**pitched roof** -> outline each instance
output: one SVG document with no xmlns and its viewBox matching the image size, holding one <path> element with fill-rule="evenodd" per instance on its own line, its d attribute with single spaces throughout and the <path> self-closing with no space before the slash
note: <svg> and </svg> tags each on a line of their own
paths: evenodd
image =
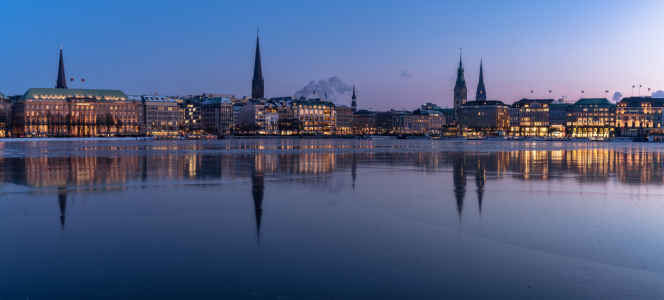
<svg viewBox="0 0 664 300">
<path fill-rule="evenodd" d="M 574 103 L 574 105 L 604 105 L 613 106 L 616 104 L 611 103 L 608 99 L 604 98 L 583 98 Z"/>
<path fill-rule="evenodd" d="M 550 105 L 553 101 L 553 99 L 528 99 L 524 98 L 512 104 L 512 107 L 517 108 L 517 107 L 521 107 L 527 105 L 532 106 L 532 104 L 536 103 L 541 105 L 544 104 Z"/>
<path fill-rule="evenodd" d="M 46 88 L 30 88 L 19 100 L 38 99 L 52 99 L 83 98 L 96 98 L 100 100 L 127 100 L 127 95 L 119 90 L 82 89 L 68 89 Z"/>
<path fill-rule="evenodd" d="M 225 97 L 216 97 L 212 98 L 209 98 L 204 101 L 203 104 L 211 104 L 224 103 L 231 104 L 231 102 L 229 98 Z"/>
<path fill-rule="evenodd" d="M 0 93 L 0 98 L 4 98 L 7 96 L 1 92 Z"/>
</svg>

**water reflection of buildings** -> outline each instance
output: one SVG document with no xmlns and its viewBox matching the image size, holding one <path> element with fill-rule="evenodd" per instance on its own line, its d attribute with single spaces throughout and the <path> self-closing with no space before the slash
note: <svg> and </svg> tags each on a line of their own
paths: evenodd
<svg viewBox="0 0 664 300">
<path fill-rule="evenodd" d="M 61 225 L 61 229 L 64 230 L 65 220 L 65 215 L 67 196 L 67 192 L 66 187 L 60 187 L 58 190 L 58 199 L 60 210 L 61 215 L 60 217 Z"/>
<path fill-rule="evenodd" d="M 252 180 L 252 195 L 254 203 L 255 216 L 256 224 L 256 233 L 257 237 L 260 237 L 260 230 L 262 214 L 262 205 L 264 194 L 265 185 L 264 184 L 264 179 L 263 168 L 265 165 L 264 157 L 260 156 L 255 156 L 254 165 L 251 178 Z"/>
<path fill-rule="evenodd" d="M 250 179 L 256 225 L 256 234 L 260 236 L 266 178 L 277 178 L 281 184 L 290 183 L 333 192 L 340 190 L 339 184 L 355 189 L 360 169 L 383 165 L 412 167 L 421 172 L 452 171 L 452 193 L 460 219 L 467 204 L 467 176 L 474 176 L 479 213 L 482 213 L 483 202 L 487 200 L 486 185 L 488 181 L 510 178 L 523 181 L 544 180 L 552 181 L 575 180 L 581 184 L 605 183 L 613 180 L 630 185 L 652 184 L 661 185 L 664 181 L 663 154 L 638 148 L 629 148 L 618 151 L 602 148 L 585 148 L 579 149 L 545 151 L 541 150 L 496 152 L 403 152 L 378 154 L 369 152 L 351 153 L 282 153 L 250 155 L 245 154 L 199 155 L 195 154 L 173 155 L 98 157 L 54 157 L 0 158 L 0 177 L 2 181 L 38 189 L 48 189 L 57 190 L 61 224 L 64 229 L 67 195 L 67 188 L 78 187 L 101 187 L 117 185 L 121 188 L 130 183 L 173 181 L 194 179 L 215 180 L 224 177 L 232 179 Z M 336 180 L 333 174 L 348 172 L 351 178 L 346 177 L 345 181 Z M 449 184 L 441 183 L 441 189 L 449 189 Z"/>
</svg>

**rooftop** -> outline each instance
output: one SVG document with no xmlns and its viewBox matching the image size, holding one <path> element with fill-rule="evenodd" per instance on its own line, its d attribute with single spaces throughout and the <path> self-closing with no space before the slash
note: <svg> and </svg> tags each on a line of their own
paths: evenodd
<svg viewBox="0 0 664 300">
<path fill-rule="evenodd" d="M 125 100 L 128 98 L 126 94 L 119 90 L 82 89 L 67 89 L 45 88 L 31 88 L 18 100 L 48 99 L 57 99 L 80 98 L 96 98 L 99 100 Z"/>
<path fill-rule="evenodd" d="M 613 106 L 616 104 L 611 103 L 608 99 L 604 98 L 583 98 L 574 103 L 574 105 L 600 105 Z"/>
<path fill-rule="evenodd" d="M 509 106 L 498 100 L 481 100 L 479 101 L 471 101 L 467 102 L 461 106 L 479 106 L 490 105 L 494 105 Z"/>
<path fill-rule="evenodd" d="M 214 98 L 209 98 L 204 101 L 203 104 L 212 104 L 225 103 L 230 104 L 232 103 L 228 97 L 212 97 Z"/>
<path fill-rule="evenodd" d="M 143 95 L 139 96 L 135 95 L 129 95 L 131 96 L 127 96 L 127 100 L 139 101 L 158 102 L 176 102 L 176 100 L 172 98 L 164 96 L 153 96 Z"/>
<path fill-rule="evenodd" d="M 531 107 L 544 106 L 548 106 L 555 100 L 551 99 L 528 99 L 524 98 L 512 104 L 512 107 L 516 108 L 521 107 Z"/>
<path fill-rule="evenodd" d="M 644 106 L 642 105 L 645 103 L 649 103 L 648 107 L 649 106 L 661 107 L 664 106 L 664 98 L 639 97 L 624 97 L 618 104 L 619 106 L 636 107 Z"/>
</svg>

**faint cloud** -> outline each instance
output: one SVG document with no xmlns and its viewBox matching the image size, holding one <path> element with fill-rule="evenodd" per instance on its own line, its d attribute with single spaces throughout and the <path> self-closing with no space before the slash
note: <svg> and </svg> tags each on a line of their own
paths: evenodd
<svg viewBox="0 0 664 300">
<path fill-rule="evenodd" d="M 409 72 L 407 71 L 403 71 L 399 76 L 403 78 L 410 78 L 411 76 Z"/>
<path fill-rule="evenodd" d="M 612 98 L 612 100 L 616 101 L 616 102 L 620 101 L 623 97 L 623 95 L 619 92 L 615 92 Z"/>
<path fill-rule="evenodd" d="M 664 98 L 664 92 L 663 90 L 659 90 L 657 91 L 652 93 L 652 98 Z"/>
<path fill-rule="evenodd" d="M 345 83 L 337 76 L 333 76 L 328 78 L 316 81 L 313 80 L 309 82 L 309 84 L 305 86 L 300 90 L 296 92 L 294 96 L 298 98 L 302 96 L 307 97 L 311 97 L 326 98 L 326 96 L 328 100 L 336 100 L 337 96 L 343 94 L 352 90 L 352 87 Z"/>
</svg>

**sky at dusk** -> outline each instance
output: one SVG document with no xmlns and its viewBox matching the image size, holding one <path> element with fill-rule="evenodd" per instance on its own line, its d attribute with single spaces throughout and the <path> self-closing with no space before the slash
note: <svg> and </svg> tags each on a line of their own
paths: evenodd
<svg viewBox="0 0 664 300">
<path fill-rule="evenodd" d="M 469 100 L 474 100 L 481 58 L 488 98 L 510 104 L 524 97 L 547 98 L 549 89 L 555 99 L 564 95 L 573 100 L 583 97 L 604 97 L 604 91 L 609 90 L 609 100 L 616 91 L 630 97 L 632 85 L 643 86 L 640 94 L 664 89 L 663 1 L 452 1 L 100 1 L 4 1 L 0 6 L 3 17 L 0 33 L 3 45 L 0 49 L 0 91 L 8 95 L 22 94 L 31 87 L 55 87 L 59 48 L 63 44 L 67 78 L 77 79 L 70 87 L 80 87 L 80 78 L 86 78 L 83 88 L 120 89 L 129 95 L 140 94 L 184 95 L 207 93 L 250 94 L 256 36 L 256 29 L 260 27 L 260 41 L 266 97 L 292 96 L 311 82 L 336 77 L 349 86 L 356 83 L 359 108 L 379 110 L 396 109 L 415 109 L 427 102 L 451 107 L 460 47 L 462 46 Z M 330 95 L 336 103 L 350 105 L 350 92 L 341 88 L 344 93 Z"/>
</svg>

